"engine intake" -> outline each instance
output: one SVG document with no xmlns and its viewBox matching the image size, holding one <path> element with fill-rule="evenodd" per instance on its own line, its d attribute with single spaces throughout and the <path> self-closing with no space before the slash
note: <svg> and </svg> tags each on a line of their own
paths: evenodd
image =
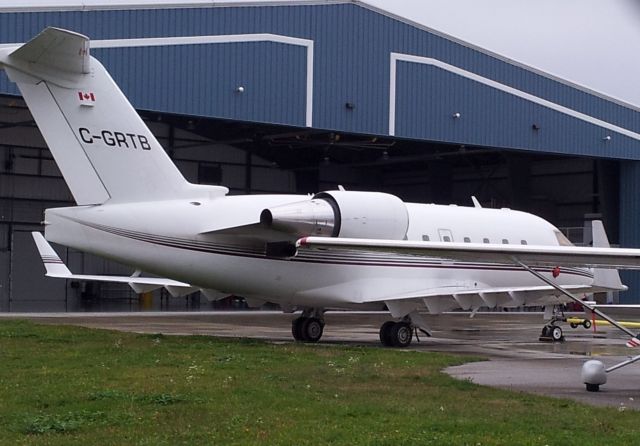
<svg viewBox="0 0 640 446">
<path fill-rule="evenodd" d="M 309 200 L 274 207 L 261 211 L 260 222 L 266 227 L 300 236 L 316 236 L 385 239 L 401 240 L 405 237 L 409 222 L 408 213 L 404 202 L 394 195 L 376 192 L 340 191 L 325 191 L 317 194 Z"/>
</svg>

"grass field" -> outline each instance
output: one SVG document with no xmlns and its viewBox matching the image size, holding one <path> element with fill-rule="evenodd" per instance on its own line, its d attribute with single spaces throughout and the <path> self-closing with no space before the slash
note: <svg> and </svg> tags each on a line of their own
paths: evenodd
<svg viewBox="0 0 640 446">
<path fill-rule="evenodd" d="M 637 444 L 638 412 L 589 407 L 572 402 L 486 388 L 448 377 L 439 370 L 470 359 L 435 353 L 428 354 L 368 347 L 340 347 L 317 345 L 273 344 L 255 341 L 134 334 L 60 326 L 39 325 L 22 321 L 1 321 L 0 326 L 0 444 L 5 445 L 304 445 L 495 445 Z"/>
</svg>

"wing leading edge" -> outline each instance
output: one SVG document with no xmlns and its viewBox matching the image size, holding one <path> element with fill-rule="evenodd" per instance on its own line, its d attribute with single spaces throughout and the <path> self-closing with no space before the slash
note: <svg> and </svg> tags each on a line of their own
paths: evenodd
<svg viewBox="0 0 640 446">
<path fill-rule="evenodd" d="M 531 267 L 580 267 L 626 269 L 640 269 L 640 249 L 597 247 L 486 244 L 474 243 L 430 242 L 366 239 L 343 238 L 306 237 L 298 240 L 296 246 L 298 250 L 313 249 L 323 249 L 361 251 L 373 251 L 443 259 L 455 261 L 469 261 L 487 263 L 500 263 L 517 264 L 521 261 Z"/>
</svg>

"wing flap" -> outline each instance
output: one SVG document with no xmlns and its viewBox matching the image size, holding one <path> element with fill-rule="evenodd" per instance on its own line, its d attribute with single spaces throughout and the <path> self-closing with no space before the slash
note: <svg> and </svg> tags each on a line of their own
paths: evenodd
<svg viewBox="0 0 640 446">
<path fill-rule="evenodd" d="M 393 302 L 414 301 L 421 299 L 431 314 L 436 314 L 460 308 L 465 311 L 474 310 L 483 307 L 494 308 L 498 306 L 511 308 L 526 305 L 545 305 L 549 297 L 554 298 L 561 294 L 551 286 L 542 286 L 493 288 L 489 287 L 473 289 L 458 287 L 441 287 L 381 298 L 363 300 L 368 303 L 377 302 L 383 302 L 388 305 Z M 594 292 L 594 287 L 582 285 L 569 285 L 564 288 L 576 295 Z"/>
</svg>

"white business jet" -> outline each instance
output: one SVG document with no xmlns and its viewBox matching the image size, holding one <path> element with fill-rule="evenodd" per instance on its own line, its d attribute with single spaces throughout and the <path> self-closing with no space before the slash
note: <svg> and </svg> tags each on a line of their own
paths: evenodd
<svg viewBox="0 0 640 446">
<path fill-rule="evenodd" d="M 385 346 L 408 347 L 418 329 L 430 333 L 421 309 L 436 314 L 453 309 L 476 310 L 480 308 L 542 306 L 552 309 L 587 293 L 625 289 L 615 268 L 640 269 L 640 250 L 610 248 L 602 224 L 594 222 L 594 248 L 572 246 L 556 227 L 534 215 L 509 209 L 483 209 L 475 199 L 473 208 L 409 203 L 385 193 L 332 190 L 310 196 L 288 195 L 228 196 L 226 187 L 191 184 L 186 181 L 102 65 L 89 55 L 90 39 L 80 34 L 49 27 L 26 44 L 0 48 L 0 66 L 18 86 L 78 205 L 45 210 L 45 235 L 33 233 L 49 276 L 80 280 L 96 280 L 127 283 L 138 293 L 164 287 L 173 295 L 183 295 L 199 290 L 212 300 L 232 294 L 245 297 L 248 303 L 275 302 L 286 311 L 302 310 L 302 315 L 293 321 L 292 330 L 295 340 L 315 342 L 322 337 L 325 309 L 388 309 L 393 319 L 381 325 L 380 338 Z M 46 240 L 128 264 L 137 271 L 132 277 L 76 275 L 70 272 Z M 602 363 L 584 368 L 586 386 L 595 391 L 607 376 Z M 550 312 L 542 335 L 558 340 L 563 338 L 558 315 Z M 596 309 L 588 307 L 632 336 L 631 342 L 640 343 L 635 335 Z M 141 270 L 162 278 L 141 277 Z"/>
</svg>

